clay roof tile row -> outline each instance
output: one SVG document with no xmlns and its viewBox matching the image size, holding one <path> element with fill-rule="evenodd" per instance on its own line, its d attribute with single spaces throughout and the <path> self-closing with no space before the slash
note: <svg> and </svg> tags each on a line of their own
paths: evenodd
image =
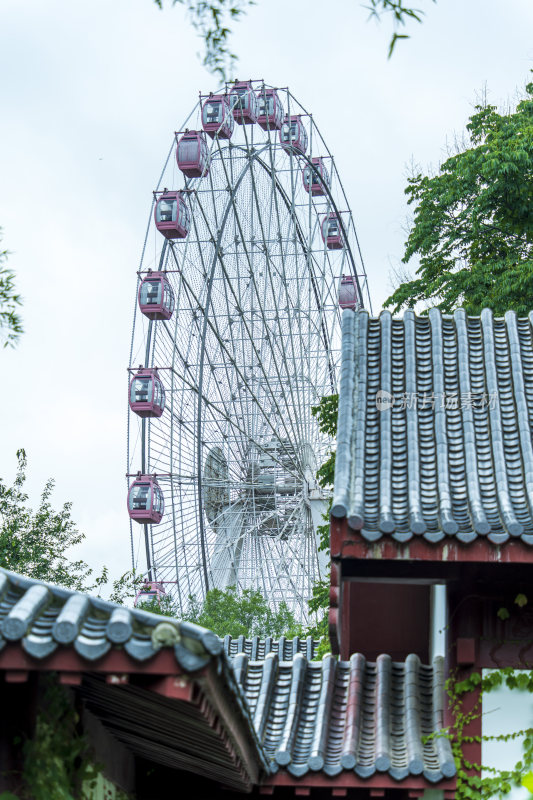
<svg viewBox="0 0 533 800">
<path fill-rule="evenodd" d="M 333 516 L 347 518 L 348 524 L 370 542 L 389 536 L 401 543 L 420 535 L 433 544 L 452 536 L 466 545 L 482 536 L 495 546 L 515 537 L 533 545 L 533 316 L 519 320 L 511 310 L 502 318 L 494 318 L 488 308 L 478 317 L 468 317 L 462 308 L 447 316 L 433 307 L 425 317 L 408 310 L 400 319 L 385 311 L 373 319 L 364 311 L 344 311 L 342 321 L 342 356 Z"/>
</svg>

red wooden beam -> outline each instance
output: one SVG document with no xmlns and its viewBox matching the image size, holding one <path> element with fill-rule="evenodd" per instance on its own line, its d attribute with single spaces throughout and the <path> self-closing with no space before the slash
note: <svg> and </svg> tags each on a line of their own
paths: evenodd
<svg viewBox="0 0 533 800">
<path fill-rule="evenodd" d="M 287 786 L 313 788 L 326 788 L 330 790 L 338 789 L 381 790 L 400 789 L 406 791 L 413 789 L 419 790 L 423 793 L 427 788 L 434 788 L 455 793 L 456 782 L 455 778 L 443 780 L 435 784 L 429 783 L 423 776 L 412 775 L 400 781 L 395 780 L 386 773 L 376 773 L 369 778 L 360 778 L 353 770 L 346 770 L 333 777 L 321 772 L 309 772 L 304 777 L 296 778 L 284 770 L 280 770 L 266 780 L 263 789 L 270 787 Z"/>
<path fill-rule="evenodd" d="M 135 674 L 173 676 L 179 676 L 184 673 L 176 660 L 172 649 L 162 649 L 147 661 L 139 662 L 130 657 L 124 650 L 111 650 L 100 659 L 94 662 L 84 659 L 72 648 L 59 647 L 56 651 L 46 658 L 42 659 L 34 659 L 23 650 L 18 643 L 8 643 L 0 653 L 0 671 L 54 671 L 66 673 L 81 673 L 86 672 L 122 675 Z"/>
<path fill-rule="evenodd" d="M 330 527 L 331 539 L 331 558 L 343 558 L 415 561 L 433 561 L 441 563 L 533 563 L 533 547 L 520 540 L 513 539 L 501 545 L 494 545 L 481 537 L 469 544 L 463 544 L 452 537 L 445 537 L 440 543 L 430 543 L 422 537 L 415 537 L 405 544 L 399 543 L 387 536 L 373 543 L 366 541 L 359 531 L 355 531 L 349 527 L 345 518 L 341 520 L 332 518 Z"/>
<path fill-rule="evenodd" d="M 185 676 L 166 676 L 159 679 L 149 686 L 150 690 L 166 698 L 182 700 L 189 702 L 192 700 L 193 692 L 193 682 Z"/>
<path fill-rule="evenodd" d="M 76 686 L 81 685 L 83 676 L 81 672 L 59 672 L 59 683 L 63 685 L 72 686 Z"/>
<path fill-rule="evenodd" d="M 29 672 L 26 670 L 19 670 L 15 669 L 13 670 L 6 670 L 4 674 L 5 681 L 8 683 L 24 683 L 28 681 L 29 676 Z"/>
<path fill-rule="evenodd" d="M 117 674 L 113 673 L 106 675 L 106 683 L 110 685 L 127 685 L 129 682 L 129 674 Z"/>
<path fill-rule="evenodd" d="M 533 669 L 533 644 L 532 640 L 516 642 L 487 640 L 484 639 L 479 641 L 479 646 L 476 661 L 476 666 L 478 669 L 485 668 L 501 668 L 508 667 L 529 669 Z"/>
</svg>

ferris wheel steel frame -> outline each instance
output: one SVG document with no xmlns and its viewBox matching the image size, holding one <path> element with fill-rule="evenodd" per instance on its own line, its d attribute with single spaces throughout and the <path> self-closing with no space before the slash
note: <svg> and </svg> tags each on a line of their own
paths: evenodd
<svg viewBox="0 0 533 800">
<path fill-rule="evenodd" d="M 348 211 L 341 210 L 330 187 L 324 184 L 326 212 L 336 214 L 345 244 L 341 258 L 342 264 L 347 258 L 351 273 L 356 280 L 361 304 L 365 290 L 369 306 L 368 282 L 353 220 L 333 158 L 309 114 L 303 109 L 296 114 L 311 119 L 309 156 L 287 154 L 288 166 L 282 169 L 274 163 L 282 147 L 276 140 L 278 131 L 267 132 L 258 146 L 254 144 L 253 130 L 243 125 L 244 144 L 236 144 L 227 140 L 214 139 L 210 154 L 212 167 L 218 161 L 223 171 L 224 187 L 213 185 L 213 169 L 202 179 L 185 180 L 185 190 L 191 198 L 191 229 L 186 240 L 176 245 L 171 239 L 163 243 L 157 269 L 179 273 L 175 320 L 148 322 L 143 364 L 156 364 L 157 335 L 166 339 L 172 352 L 171 363 L 157 365 L 170 370 L 171 378 L 170 406 L 165 413 L 170 415 L 171 425 L 195 425 L 195 474 L 184 475 L 157 471 L 158 476 L 169 478 L 171 529 L 170 544 L 154 559 L 154 531 L 152 526 L 145 526 L 145 544 L 148 575 L 155 578 L 155 569 L 161 574 L 163 553 L 173 555 L 173 569 L 177 585 L 184 577 L 177 560 L 180 549 L 176 531 L 182 531 L 183 553 L 192 546 L 183 540 L 183 504 L 175 503 L 175 493 L 182 496 L 184 483 L 196 481 L 196 509 L 191 511 L 190 523 L 198 525 L 198 549 L 200 566 L 200 593 L 204 595 L 215 583 L 210 573 L 214 550 L 207 540 L 206 525 L 212 526 L 206 515 L 206 495 L 219 490 L 220 481 L 205 480 L 205 431 L 207 423 L 218 427 L 221 441 L 227 436 L 221 425 L 227 424 L 231 430 L 251 442 L 257 454 L 296 482 L 302 479 L 295 467 L 295 453 L 290 441 L 305 442 L 305 431 L 296 430 L 310 410 L 302 408 L 302 396 L 287 376 L 297 373 L 294 342 L 291 338 L 292 356 L 280 349 L 283 365 L 281 370 L 271 351 L 268 375 L 264 363 L 264 340 L 256 342 L 254 336 L 254 314 L 260 314 L 262 329 L 271 347 L 269 336 L 272 332 L 265 315 L 274 312 L 281 342 L 288 333 L 283 331 L 279 307 L 265 308 L 260 304 L 247 316 L 241 307 L 242 297 L 240 283 L 237 290 L 233 287 L 232 268 L 226 265 L 227 251 L 228 219 L 235 229 L 235 253 L 228 253 L 245 264 L 251 300 L 259 299 L 262 288 L 256 282 L 254 259 L 258 249 L 262 251 L 261 265 L 266 267 L 272 298 L 276 300 L 274 272 L 281 276 L 280 295 L 285 291 L 287 316 L 286 324 L 290 326 L 288 270 L 284 261 L 293 257 L 305 261 L 319 325 L 318 339 L 326 354 L 327 368 L 327 381 L 332 394 L 336 388 L 336 367 L 324 309 L 327 301 L 335 307 L 335 280 L 327 286 L 326 265 L 333 256 L 325 247 L 313 248 L 320 222 L 316 206 L 323 204 L 308 193 L 304 203 L 294 202 L 298 193 L 296 183 L 301 181 L 302 165 L 310 170 L 311 175 L 317 171 L 311 161 L 313 132 L 318 132 L 325 158 L 330 159 L 334 177 Z M 212 298 L 217 274 L 223 277 L 227 304 L 229 292 L 235 309 L 240 311 L 239 332 L 246 340 L 253 362 L 253 369 L 263 373 L 264 381 L 254 386 L 255 375 L 247 376 L 247 363 L 237 364 L 236 341 L 223 336 L 229 332 L 220 325 Z M 233 386 L 232 370 L 238 384 L 246 390 L 244 405 L 248 411 L 252 401 L 256 419 L 261 419 L 262 433 L 250 438 L 250 421 L 246 422 L 242 395 L 239 399 L 241 416 L 229 414 L 238 406 L 232 406 L 227 411 L 227 398 L 213 376 L 218 366 L 226 372 L 225 390 Z M 255 170 L 257 165 L 267 177 L 270 185 L 270 209 L 265 218 L 271 228 L 273 218 L 277 225 L 278 251 L 275 255 L 281 265 L 282 275 L 269 249 L 274 239 L 263 223 L 261 192 Z M 141 467 L 143 474 L 149 467 L 151 449 L 157 437 L 157 428 L 144 418 L 141 422 Z M 187 302 L 189 315 L 196 328 L 190 334 L 185 356 L 177 346 L 180 302 Z M 196 411 L 192 420 L 176 419 L 176 391 L 183 393 L 186 389 L 196 395 Z M 193 236 L 205 283 L 196 288 L 193 284 L 196 275 L 187 276 L 186 261 L 190 240 Z M 252 235 L 248 234 L 250 222 L 241 218 L 243 213 L 238 204 L 239 190 L 248 177 L 251 194 L 248 214 L 257 217 Z M 299 509 L 298 502 L 285 519 L 281 511 L 282 526 L 278 534 L 279 539 L 286 535 Z M 197 383 L 187 361 L 194 336 L 199 336 L 195 352 L 200 357 L 196 367 Z M 168 444 L 168 463 L 175 464 L 175 451 L 182 447 L 181 440 L 171 435 Z M 211 335 L 217 341 L 218 353 L 226 363 L 213 365 L 208 345 Z M 246 504 L 238 493 L 231 498 L 228 490 L 228 505 L 224 507 L 224 514 Z M 269 391 L 270 408 L 277 412 L 273 423 L 269 410 L 262 407 L 265 385 Z M 309 234 L 304 230 L 297 207 L 307 206 Z M 140 266 L 142 271 L 154 205 L 153 201 Z M 218 399 L 205 392 L 204 381 L 214 382 Z M 350 245 L 350 233 L 354 236 L 360 263 L 359 269 Z M 174 141 L 156 189 L 158 192 L 175 145 Z M 182 611 L 187 605 L 183 593 L 178 586 L 178 601 Z M 198 594 L 198 582 L 193 586 L 189 580 L 187 596 Z M 290 194 L 281 179 L 282 173 L 288 173 Z M 299 105 L 287 89 L 289 103 L 286 116 L 291 117 L 290 100 Z M 275 454 L 269 444 L 268 435 L 279 444 Z M 292 416 L 285 414 L 289 395 L 289 406 L 298 412 Z M 228 195 L 225 203 L 218 204 L 218 196 L 224 192 Z M 204 414 L 214 406 L 217 414 L 207 418 Z M 130 439 L 128 434 L 128 468 L 131 468 Z M 131 366 L 135 333 L 135 316 L 130 357 Z M 294 253 L 289 253 L 291 231 L 294 239 Z M 212 247 L 213 251 L 206 257 L 203 245 Z M 323 258 L 324 269 L 318 264 L 317 252 Z M 230 306 L 227 305 L 228 324 L 231 332 Z M 349 216 L 348 227 L 342 217 L 346 212 Z M 132 558 L 135 566 L 134 544 L 132 535 Z M 310 341 L 311 318 L 309 314 L 308 336 Z M 263 579 L 265 591 L 269 589 L 268 580 Z M 257 526 L 268 520 L 268 513 Z M 243 342 L 241 354 L 245 355 L 245 346 Z M 287 404 L 280 408 L 280 399 Z M 240 517 L 244 518 L 244 511 L 239 510 Z M 280 582 L 278 595 L 283 593 Z M 233 481 L 232 488 L 236 488 L 238 482 Z M 182 519 L 176 519 L 180 510 Z M 198 572 L 199 562 L 193 568 Z M 264 296 L 267 295 L 265 278 Z M 300 334 L 303 329 L 300 317 Z M 282 441 L 280 431 L 285 433 Z M 208 376 L 206 366 L 211 370 Z M 338 262 L 338 254 L 333 254 Z"/>
</svg>

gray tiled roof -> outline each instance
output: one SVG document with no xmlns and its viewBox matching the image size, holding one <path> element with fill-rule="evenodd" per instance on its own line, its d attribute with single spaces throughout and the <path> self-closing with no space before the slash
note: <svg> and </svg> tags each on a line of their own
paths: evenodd
<svg viewBox="0 0 533 800">
<path fill-rule="evenodd" d="M 310 637 L 304 638 L 297 636 L 289 639 L 283 636 L 278 639 L 271 637 L 262 638 L 258 637 L 247 639 L 243 636 L 233 638 L 229 635 L 224 638 L 224 650 L 228 656 L 233 657 L 240 653 L 245 653 L 252 661 L 264 659 L 271 652 L 277 654 L 281 660 L 290 660 L 298 653 L 302 653 L 307 659 L 311 660 L 315 657 L 319 643 Z"/>
<path fill-rule="evenodd" d="M 326 656 L 319 662 L 310 662 L 300 653 L 284 663 L 275 654 L 271 652 L 264 660 L 252 662 L 243 654 L 236 656 L 233 663 L 237 680 L 244 689 L 257 733 L 275 769 L 283 767 L 298 778 L 310 771 L 322 771 L 332 777 L 345 770 L 352 770 L 363 779 L 384 771 L 397 780 L 421 773 L 431 783 L 454 776 L 455 769 L 449 739 L 437 735 L 423 743 L 423 738 L 442 731 L 444 694 L 443 658 L 436 658 L 432 666 L 423 666 L 416 655 L 409 655 L 404 663 L 392 662 L 389 655 L 380 655 L 375 663 L 368 663 L 361 654 L 354 654 L 348 662 L 336 661 L 333 656 Z"/>
<path fill-rule="evenodd" d="M 316 643 L 305 639 L 223 640 L 199 626 L 132 609 L 25 578 L 0 568 L 0 652 L 10 643 L 19 645 L 31 657 L 41 662 L 57 650 L 73 649 L 88 665 L 80 691 L 112 732 L 136 752 L 165 764 L 217 776 L 234 786 L 249 786 L 249 779 L 236 769 L 234 761 L 210 763 L 209 749 L 196 752 L 186 747 L 188 725 L 197 726 L 207 745 L 213 739 L 195 708 L 189 712 L 163 698 L 155 698 L 134 683 L 115 690 L 98 673 L 98 661 L 112 649 L 121 648 L 136 661 L 145 662 L 163 648 L 172 649 L 181 668 L 205 684 L 204 668 L 213 665 L 219 699 L 225 705 L 227 718 L 244 730 L 251 762 L 267 776 L 284 767 L 295 777 L 317 770 L 331 776 L 352 769 L 362 780 L 379 771 L 399 780 L 411 775 L 424 775 L 431 783 L 455 774 L 448 740 L 440 736 L 423 743 L 423 738 L 443 728 L 444 683 L 442 659 L 436 659 L 433 666 L 422 666 L 417 656 L 410 655 L 404 663 L 393 663 L 388 655 L 381 655 L 375 663 L 367 663 L 360 653 L 347 662 L 339 662 L 330 656 L 314 663 L 310 658 Z M 157 705 L 155 716 L 146 713 Z"/>
<path fill-rule="evenodd" d="M 373 319 L 365 312 L 344 311 L 342 321 L 342 360 L 333 515 L 348 518 L 348 524 L 372 542 L 387 534 L 401 543 L 419 535 L 434 543 L 448 536 L 467 543 L 484 536 L 496 545 L 517 537 L 533 545 L 533 315 L 519 320 L 513 311 L 498 319 L 486 308 L 479 317 L 470 317 L 461 309 L 447 316 L 432 308 L 426 317 L 405 311 L 403 318 L 392 318 L 388 311 Z"/>
<path fill-rule="evenodd" d="M 61 645 L 72 645 L 76 652 L 88 661 L 95 661 L 107 653 L 113 646 L 121 645 L 127 653 L 137 661 L 145 661 L 154 655 L 173 633 L 162 626 L 164 617 L 138 609 L 129 609 L 106 601 L 25 578 L 0 568 L 0 651 L 6 642 L 20 640 L 25 651 L 37 659 L 48 657 Z M 173 623 L 176 632 L 175 655 L 181 667 L 190 671 L 203 668 L 211 656 L 217 656 L 224 650 L 229 657 L 243 652 L 254 660 L 263 658 L 270 652 L 278 653 L 285 660 L 292 658 L 295 653 L 302 652 L 310 659 L 314 657 L 318 643 L 309 638 L 279 639 L 255 637 L 251 639 L 227 636 L 223 639 L 201 627 L 187 622 Z"/>
<path fill-rule="evenodd" d="M 173 646 L 177 662 L 185 671 L 195 671 L 203 668 L 212 658 L 221 655 L 224 643 L 213 633 L 189 622 L 178 622 L 138 609 L 129 609 L 113 603 L 32 580 L 0 568 L 0 652 L 7 642 L 19 641 L 26 652 L 35 659 L 44 659 L 62 646 L 70 646 L 89 663 L 103 657 L 113 647 L 119 645 L 135 660 L 144 661 L 152 657 L 164 646 Z"/>
<path fill-rule="evenodd" d="M 109 602 L 26 578 L 0 568 L 0 659 L 12 660 L 14 647 L 19 647 L 36 662 L 35 669 L 63 670 L 81 669 L 83 679 L 75 688 L 85 699 L 88 706 L 115 736 L 133 752 L 154 763 L 194 772 L 242 791 L 250 791 L 261 775 L 269 771 L 269 764 L 255 730 L 245 697 L 237 682 L 220 638 L 203 627 L 135 609 L 128 609 Z M 132 658 L 131 677 L 126 673 L 126 683 L 121 686 L 120 675 L 110 675 L 110 661 L 119 649 Z M 181 674 L 182 686 L 195 685 L 195 694 L 188 703 L 173 700 L 176 676 Z M 173 656 L 181 670 L 169 667 Z M 74 651 L 82 660 L 68 658 Z M 24 668 L 29 669 L 29 659 L 23 658 Z M 127 663 L 120 670 L 130 672 Z M 119 678 L 119 686 L 114 685 L 113 678 Z M 218 721 L 215 731 L 212 723 L 216 717 Z M 161 663 L 167 664 L 161 675 Z"/>
</svg>

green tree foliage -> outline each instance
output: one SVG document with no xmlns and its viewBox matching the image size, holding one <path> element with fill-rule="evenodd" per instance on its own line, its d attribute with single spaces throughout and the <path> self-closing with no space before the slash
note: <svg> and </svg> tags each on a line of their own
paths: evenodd
<svg viewBox="0 0 533 800">
<path fill-rule="evenodd" d="M 395 310 L 413 307 L 418 301 L 427 301 L 447 312 L 462 304 L 470 314 L 479 314 L 484 306 L 500 315 L 512 307 L 519 315 L 527 315 L 533 306 L 533 82 L 526 87 L 526 95 L 513 112 L 501 113 L 492 105 L 478 105 L 467 126 L 470 139 L 468 147 L 445 161 L 434 177 L 418 174 L 412 177 L 406 190 L 410 203 L 416 204 L 414 223 L 406 244 L 404 264 L 417 255 L 420 261 L 416 279 L 405 282 L 385 302 Z"/>
<path fill-rule="evenodd" d="M 259 590 L 246 589 L 239 595 L 233 585 L 224 591 L 215 588 L 209 591 L 203 603 L 199 603 L 194 597 L 190 598 L 192 610 L 183 618 L 211 630 L 221 637 L 229 634 L 233 637 L 243 635 L 249 638 L 256 635 L 278 637 L 282 635 L 292 637 L 304 633 L 284 601 L 276 613 L 272 610 Z"/>
<path fill-rule="evenodd" d="M 149 600 L 140 601 L 136 607 L 156 614 L 170 617 L 179 618 L 180 616 L 178 604 L 175 602 L 170 594 L 160 596 L 159 598 L 154 597 Z"/>
<path fill-rule="evenodd" d="M 338 394 L 323 396 L 318 405 L 311 408 L 311 411 L 317 420 L 320 431 L 335 439 L 337 432 L 338 400 Z M 330 451 L 329 456 L 319 469 L 317 475 L 320 485 L 324 488 L 332 488 L 334 480 L 335 458 L 335 451 Z"/>
<path fill-rule="evenodd" d="M 307 602 L 310 612 L 315 614 L 316 623 L 306 630 L 306 634 L 316 640 L 320 641 L 315 655 L 315 659 L 320 660 L 326 653 L 331 652 L 331 648 L 329 638 L 329 620 L 328 618 L 330 582 L 329 575 L 325 578 L 317 581 L 313 586 L 311 599 Z"/>
<path fill-rule="evenodd" d="M 316 639 L 321 639 L 316 658 L 320 658 L 330 650 L 328 624 L 329 594 L 330 581 L 328 576 L 322 580 L 317 581 L 313 587 L 312 596 L 309 602 L 309 610 L 316 615 L 318 620 L 315 625 L 310 627 L 307 633 Z M 317 420 L 320 431 L 335 439 L 337 432 L 338 404 L 339 398 L 338 393 L 322 397 L 318 405 L 312 407 L 311 411 Z M 335 461 L 335 450 L 331 450 L 326 461 L 322 464 L 317 473 L 318 481 L 323 488 L 332 488 L 334 483 Z M 324 516 L 324 524 L 318 527 L 317 533 L 319 538 L 319 550 L 329 551 L 329 514 L 331 506 L 331 500 Z"/>
<path fill-rule="evenodd" d="M 203 64 L 211 73 L 219 75 L 223 81 L 232 77 L 237 58 L 229 47 L 229 38 L 231 34 L 231 25 L 242 17 L 248 7 L 255 4 L 255 0 L 172 0 L 172 5 L 181 5 L 185 7 L 192 25 L 204 42 Z M 385 15 L 393 19 L 393 33 L 389 46 L 389 58 L 392 54 L 398 40 L 410 38 L 407 34 L 402 34 L 397 31 L 409 21 L 422 22 L 424 12 L 419 9 L 405 6 L 402 0 L 368 0 L 369 4 L 365 6 L 370 12 L 370 17 L 379 20 Z M 159 8 L 163 9 L 164 0 L 153 0 Z"/>
<path fill-rule="evenodd" d="M 415 21 L 419 23 L 423 21 L 424 12 L 419 9 L 403 6 L 403 0 L 369 0 L 369 4 L 367 7 L 370 11 L 370 17 L 380 20 L 383 15 L 389 15 L 393 21 L 393 34 L 389 46 L 388 55 L 390 59 L 396 44 L 399 40 L 411 38 L 407 34 L 398 32 L 408 21 Z"/>
<path fill-rule="evenodd" d="M 20 296 L 15 292 L 14 283 L 14 273 L 5 266 L 8 254 L 7 249 L 0 252 L 0 340 L 3 340 L 4 347 L 15 345 L 23 331 L 21 318 L 17 312 L 18 308 L 21 304 Z"/>
<path fill-rule="evenodd" d="M 100 772 L 101 767 L 95 761 L 94 752 L 86 735 L 80 728 L 79 703 L 72 700 L 64 686 L 58 685 L 56 673 L 40 675 L 38 692 L 39 704 L 32 735 L 19 742 L 23 760 L 23 770 L 9 773 L 10 782 L 16 786 L 16 794 L 9 792 L 0 792 L 0 800 L 86 800 L 103 797 L 102 788 L 105 780 Z M 110 781 L 106 782 L 116 800 L 128 800 L 127 795 L 116 787 L 111 790 Z"/>
<path fill-rule="evenodd" d="M 50 501 L 55 482 L 48 479 L 43 490 L 37 510 L 33 511 L 28 505 L 28 496 L 23 489 L 26 478 L 27 457 L 23 449 L 17 451 L 18 467 L 16 477 L 12 486 L 8 486 L 0 478 L 0 566 L 35 579 L 53 583 L 69 589 L 92 591 L 102 586 L 107 581 L 107 571 L 105 567 L 100 577 L 94 577 L 92 569 L 82 560 L 71 561 L 67 554 L 68 550 L 83 541 L 84 535 L 77 528 L 71 517 L 71 503 L 65 503 L 60 511 L 54 511 Z"/>
<path fill-rule="evenodd" d="M 180 5 L 185 6 L 192 25 L 204 42 L 203 64 L 211 73 L 218 74 L 224 81 L 232 75 L 237 58 L 230 50 L 228 44 L 231 31 L 229 26 L 244 14 L 247 7 L 254 4 L 254 0 L 199 0 L 172 0 L 172 5 Z M 163 9 L 163 0 L 153 0 L 159 8 Z"/>
<path fill-rule="evenodd" d="M 338 400 L 339 396 L 337 394 L 322 397 L 318 405 L 311 408 L 311 411 L 317 420 L 320 431 L 335 439 L 337 432 Z M 317 478 L 322 488 L 332 488 L 334 483 L 335 461 L 335 451 L 331 450 L 327 458 L 317 472 Z M 320 541 L 319 550 L 329 550 L 329 513 L 331 506 L 331 500 L 324 516 L 325 524 L 320 526 L 317 531 Z"/>
<path fill-rule="evenodd" d="M 140 588 L 147 581 L 144 577 L 133 570 L 126 572 L 114 581 L 112 586 L 112 590 L 108 599 L 112 602 L 122 605 L 128 605 L 133 599 Z"/>
<path fill-rule="evenodd" d="M 89 747 L 86 738 L 78 732 L 79 717 L 63 687 L 57 685 L 55 675 L 45 675 L 41 683 L 42 700 L 36 720 L 34 736 L 23 743 L 24 765 L 22 779 L 24 786 L 20 797 L 36 800 L 48 800 L 52 798 L 59 800 L 73 800 L 80 795 L 82 783 L 96 779 L 97 771 L 89 759 Z"/>
</svg>

